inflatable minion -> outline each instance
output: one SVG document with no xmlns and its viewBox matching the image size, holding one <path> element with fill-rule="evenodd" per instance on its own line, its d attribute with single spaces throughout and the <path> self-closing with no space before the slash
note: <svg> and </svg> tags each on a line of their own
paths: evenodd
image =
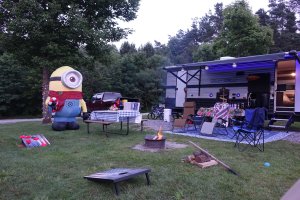
<svg viewBox="0 0 300 200">
<path fill-rule="evenodd" d="M 87 109 L 85 101 L 83 100 L 82 89 L 82 77 L 81 73 L 68 66 L 64 66 L 57 69 L 51 74 L 49 86 L 49 95 L 46 100 L 46 105 L 48 106 L 49 112 L 52 112 L 53 118 L 52 129 L 57 131 L 70 130 L 75 130 L 79 129 L 79 125 L 76 121 L 76 117 L 83 113 L 83 118 L 86 119 L 88 115 L 87 114 Z"/>
</svg>

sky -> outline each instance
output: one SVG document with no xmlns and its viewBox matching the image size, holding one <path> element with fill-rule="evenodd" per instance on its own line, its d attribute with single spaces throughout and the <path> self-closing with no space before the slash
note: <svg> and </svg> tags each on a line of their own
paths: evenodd
<svg viewBox="0 0 300 200">
<path fill-rule="evenodd" d="M 181 29 L 185 31 L 191 27 L 194 18 L 200 18 L 210 11 L 214 12 L 214 4 L 223 2 L 223 8 L 230 4 L 234 2 L 234 0 L 140 0 L 140 6 L 135 20 L 128 22 L 121 22 L 120 25 L 123 28 L 130 28 L 135 31 L 125 39 L 115 43 L 114 43 L 119 49 L 124 40 L 134 44 L 137 48 L 149 42 L 153 44 L 155 40 L 163 44 L 167 44 L 169 36 L 175 36 L 177 32 Z M 268 0 L 248 0 L 249 4 L 254 14 L 258 9 L 263 8 L 266 10 L 268 9 Z"/>
</svg>

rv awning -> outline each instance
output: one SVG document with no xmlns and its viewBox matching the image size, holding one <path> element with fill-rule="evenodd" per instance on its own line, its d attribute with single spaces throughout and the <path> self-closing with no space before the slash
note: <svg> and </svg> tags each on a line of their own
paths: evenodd
<svg viewBox="0 0 300 200">
<path fill-rule="evenodd" d="M 209 67 L 209 70 L 217 71 L 238 70 L 245 70 L 246 68 L 259 67 L 268 67 L 275 66 L 275 63 L 280 60 L 291 59 L 295 59 L 295 56 L 293 56 L 288 52 L 284 52 L 280 53 L 270 54 L 251 56 L 245 57 L 234 58 L 223 60 L 218 60 L 201 62 L 182 64 L 174 66 L 170 66 L 164 67 L 164 71 L 165 70 L 169 72 L 173 72 L 183 70 L 198 70 L 205 69 L 205 67 Z M 299 57 L 299 53 L 298 51 L 298 55 Z"/>
</svg>

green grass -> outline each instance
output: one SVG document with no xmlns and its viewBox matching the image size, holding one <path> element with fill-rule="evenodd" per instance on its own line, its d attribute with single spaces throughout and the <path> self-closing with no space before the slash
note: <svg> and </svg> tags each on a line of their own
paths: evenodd
<svg viewBox="0 0 300 200">
<path fill-rule="evenodd" d="M 154 153 L 132 150 L 131 147 L 142 142 L 145 134 L 155 134 L 150 131 L 140 132 L 137 127 L 132 127 L 129 136 L 111 134 L 108 139 L 101 131 L 100 127 L 95 124 L 91 124 L 91 133 L 87 134 L 85 125 L 81 124 L 80 131 L 53 132 L 50 125 L 43 125 L 38 122 L 10 124 L 0 126 L 0 199 L 130 199 L 252 199 L 279 199 L 299 177 L 300 171 L 300 145 L 282 141 L 267 143 L 265 147 L 265 152 L 260 152 L 256 149 L 249 148 L 243 153 L 234 148 L 232 143 L 219 142 L 173 135 L 166 135 L 169 141 L 188 144 L 189 140 L 199 144 L 239 173 L 240 178 L 224 170 L 220 165 L 205 169 L 201 169 L 192 165 L 180 161 L 184 156 L 192 154 L 196 149 L 190 145 L 186 148 Z M 113 192 L 112 184 L 103 184 L 85 180 L 83 176 L 99 171 L 117 167 L 147 167 L 153 170 L 150 174 L 151 186 L 147 186 L 145 176 L 139 176 L 131 180 L 120 183 L 120 196 L 116 197 Z M 51 142 L 51 146 L 29 149 L 19 147 L 20 141 L 19 136 L 23 134 L 35 134 L 42 133 Z M 272 163 L 270 167 L 264 167 L 264 162 Z M 119 127 L 108 127 L 115 130 Z"/>
</svg>

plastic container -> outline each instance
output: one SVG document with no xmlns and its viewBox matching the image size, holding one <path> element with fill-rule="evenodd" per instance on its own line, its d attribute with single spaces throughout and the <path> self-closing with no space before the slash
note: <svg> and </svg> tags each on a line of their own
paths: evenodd
<svg viewBox="0 0 300 200">
<path fill-rule="evenodd" d="M 170 109 L 164 109 L 164 121 L 166 122 L 170 122 L 171 120 L 172 110 Z"/>
</svg>

